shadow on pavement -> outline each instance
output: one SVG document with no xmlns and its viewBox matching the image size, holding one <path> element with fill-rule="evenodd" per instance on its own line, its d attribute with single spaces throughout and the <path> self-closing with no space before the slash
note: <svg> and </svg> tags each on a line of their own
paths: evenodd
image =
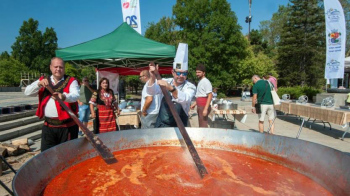
<svg viewBox="0 0 350 196">
<path fill-rule="evenodd" d="M 324 128 L 323 124 L 315 123 L 310 122 L 312 121 L 306 121 L 308 119 L 306 119 L 301 134 L 302 134 L 304 129 L 306 128 L 323 134 L 334 138 L 336 139 L 340 139 L 344 133 L 347 129 L 348 128 L 341 130 L 334 128 L 339 126 L 338 125 L 330 124 L 332 125 L 332 129 L 330 131 L 330 128 L 328 124 L 326 122 L 326 126 Z M 300 126 L 301 125 L 301 121 L 299 117 L 293 116 L 277 116 L 278 119 L 281 120 Z M 350 133 L 347 133 L 344 138 L 350 138 Z M 311 125 L 311 129 L 310 127 Z"/>
</svg>

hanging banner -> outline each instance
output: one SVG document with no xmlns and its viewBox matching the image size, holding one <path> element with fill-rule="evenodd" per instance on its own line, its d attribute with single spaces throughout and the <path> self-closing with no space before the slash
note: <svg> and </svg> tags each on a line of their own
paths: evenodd
<svg viewBox="0 0 350 196">
<path fill-rule="evenodd" d="M 125 22 L 133 28 L 140 34 L 141 34 L 141 26 L 140 11 L 140 7 L 139 0 L 121 0 L 122 11 L 123 15 L 123 21 Z"/>
<path fill-rule="evenodd" d="M 117 95 L 118 93 L 119 76 L 119 74 L 118 73 L 114 73 L 106 71 L 97 71 L 97 87 L 99 87 L 99 80 L 101 80 L 103 78 L 107 78 L 109 81 L 109 88 L 113 90 L 114 94 Z"/>
<path fill-rule="evenodd" d="M 342 6 L 338 0 L 324 0 L 325 15 L 326 33 L 326 55 L 325 78 L 329 79 L 344 78 L 344 65 L 345 53 L 346 33 L 346 29 L 344 13 Z"/>
</svg>

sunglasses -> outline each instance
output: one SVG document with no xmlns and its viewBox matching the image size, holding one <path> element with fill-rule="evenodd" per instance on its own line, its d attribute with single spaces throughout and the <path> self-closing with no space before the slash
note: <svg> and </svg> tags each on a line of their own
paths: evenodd
<svg viewBox="0 0 350 196">
<path fill-rule="evenodd" d="M 181 75 L 181 74 L 186 77 L 188 74 L 188 72 L 178 72 L 174 71 L 178 77 L 179 76 Z"/>
</svg>

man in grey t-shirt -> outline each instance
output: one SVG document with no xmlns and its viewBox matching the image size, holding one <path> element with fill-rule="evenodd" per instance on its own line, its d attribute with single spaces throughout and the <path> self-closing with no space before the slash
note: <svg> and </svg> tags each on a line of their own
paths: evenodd
<svg viewBox="0 0 350 196">
<path fill-rule="evenodd" d="M 208 127 L 208 114 L 210 113 L 211 109 L 210 105 L 212 98 L 212 87 L 211 83 L 205 76 L 205 72 L 206 70 L 204 65 L 199 63 L 196 69 L 196 75 L 199 80 L 195 96 L 196 98 L 196 102 L 190 106 L 192 110 L 197 104 L 197 110 L 199 123 L 199 127 Z"/>
<path fill-rule="evenodd" d="M 81 84 L 80 91 L 80 95 L 78 101 L 77 99 L 79 106 L 79 120 L 87 127 L 90 115 L 89 101 L 90 101 L 92 95 L 95 90 L 93 89 L 92 88 L 89 83 L 89 79 L 86 77 L 84 77 Z M 82 131 L 80 130 L 78 134 L 81 135 L 83 135 Z"/>
</svg>

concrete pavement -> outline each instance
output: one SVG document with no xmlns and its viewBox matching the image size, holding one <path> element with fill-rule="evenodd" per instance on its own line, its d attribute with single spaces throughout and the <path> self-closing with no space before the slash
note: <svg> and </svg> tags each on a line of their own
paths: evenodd
<svg viewBox="0 0 350 196">
<path fill-rule="evenodd" d="M 33 97 L 26 96 L 25 97 L 24 92 L 0 92 L 0 107 L 5 107 L 14 105 L 15 106 L 22 104 L 38 104 L 38 98 L 37 96 Z"/>
<path fill-rule="evenodd" d="M 327 123 L 325 129 L 323 124 L 314 124 L 310 122 L 305 122 L 304 126 L 301 132 L 299 139 L 305 140 L 327 146 L 350 154 L 350 133 L 346 134 L 344 141 L 340 139 L 344 133 L 345 129 L 338 125 L 331 124 L 332 128 L 331 131 Z M 296 138 L 298 132 L 300 127 L 301 121 L 299 118 L 291 116 L 279 116 L 275 121 L 275 134 L 278 135 L 294 138 Z M 247 120 L 243 123 L 236 121 L 235 125 L 236 129 L 244 131 L 254 131 L 258 132 L 258 115 L 251 113 L 251 102 L 246 102 L 240 101 L 240 98 L 227 98 L 237 104 L 239 108 L 245 110 L 247 113 Z M 191 111 L 193 116 L 190 121 L 192 127 L 198 127 L 198 119 L 197 115 L 196 110 Z M 265 126 L 264 131 L 268 131 L 268 120 L 266 117 L 264 125 Z M 233 116 L 229 116 L 229 120 L 233 121 Z"/>
</svg>

